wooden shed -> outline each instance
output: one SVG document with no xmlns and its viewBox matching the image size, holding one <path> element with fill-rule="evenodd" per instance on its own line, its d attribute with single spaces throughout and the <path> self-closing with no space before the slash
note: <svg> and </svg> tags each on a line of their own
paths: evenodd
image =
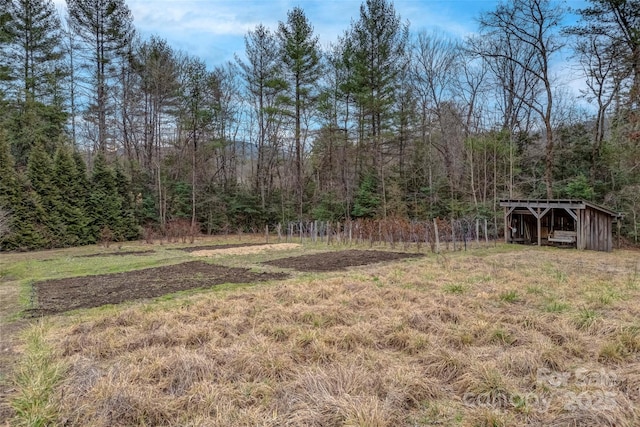
<svg viewBox="0 0 640 427">
<path fill-rule="evenodd" d="M 613 247 L 613 226 L 621 220 L 620 214 L 600 206 L 581 200 L 501 200 L 500 204 L 504 209 L 505 242 L 520 243 L 530 243 L 571 246 L 581 249 L 604 251 L 611 251 Z"/>
</svg>

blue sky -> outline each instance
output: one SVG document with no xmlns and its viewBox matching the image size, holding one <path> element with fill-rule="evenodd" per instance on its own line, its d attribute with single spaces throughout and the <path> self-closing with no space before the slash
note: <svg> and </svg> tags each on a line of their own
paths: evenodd
<svg viewBox="0 0 640 427">
<path fill-rule="evenodd" d="M 278 22 L 286 20 L 288 11 L 297 6 L 302 7 L 313 26 L 323 47 L 334 41 L 348 29 L 352 20 L 358 20 L 360 6 L 364 0 L 276 0 L 269 1 L 253 0 L 125 0 L 132 12 L 136 28 L 145 39 L 154 34 L 167 40 L 173 47 L 204 59 L 211 68 L 233 58 L 235 53 L 243 55 L 245 34 L 261 23 L 273 30 L 277 29 Z M 478 26 L 476 20 L 481 12 L 492 10 L 498 4 L 498 0 L 394 0 L 393 4 L 403 21 L 409 21 L 412 33 L 422 29 L 447 33 L 453 36 L 463 37 L 474 32 Z M 572 8 L 581 8 L 587 4 L 587 0 L 564 0 L 563 5 Z M 66 0 L 53 0 L 61 9 L 66 7 Z"/>
<path fill-rule="evenodd" d="M 225 62 L 234 60 L 234 54 L 244 57 L 244 35 L 261 23 L 273 30 L 277 29 L 278 22 L 286 20 L 288 11 L 297 6 L 302 7 L 313 26 L 322 46 L 326 47 L 340 36 L 349 28 L 352 21 L 358 19 L 360 6 L 364 0 L 275 0 L 271 1 L 251 0 L 125 0 L 133 14 L 135 27 L 144 39 L 154 35 L 165 39 L 172 47 L 203 59 L 210 70 Z M 396 0 L 392 2 L 403 21 L 408 21 L 412 34 L 422 30 L 439 32 L 462 38 L 476 31 L 478 18 L 481 12 L 493 10 L 499 2 L 494 0 Z M 559 74 L 564 76 L 565 84 L 576 89 L 584 86 L 582 79 L 571 72 L 571 66 L 566 58 L 557 65 Z M 575 9 L 585 7 L 587 0 L 557 0 L 566 7 Z M 66 6 L 65 0 L 53 0 L 61 9 Z"/>
<path fill-rule="evenodd" d="M 235 53 L 242 54 L 244 50 L 244 35 L 261 23 L 273 30 L 277 28 L 278 22 L 286 20 L 288 11 L 297 5 L 303 8 L 323 46 L 333 42 L 349 28 L 351 21 L 359 17 L 360 0 L 304 0 L 294 1 L 284 0 L 270 1 L 248 0 L 157 0 L 153 1 L 129 0 L 128 4 L 134 16 L 136 28 L 145 36 L 156 34 L 166 39 L 172 46 L 203 58 L 210 67 L 232 59 Z M 409 21 L 412 32 L 423 28 L 443 31 L 454 35 L 463 36 L 475 30 L 476 24 L 474 19 L 483 10 L 490 10 L 497 3 L 492 0 L 475 1 L 461 0 L 396 0 L 394 5 L 402 20 Z"/>
<path fill-rule="evenodd" d="M 271 1 L 247 0 L 128 0 L 128 4 L 133 14 L 135 25 L 144 38 L 154 34 L 165 39 L 174 47 L 204 59 L 211 68 L 233 58 L 235 53 L 242 55 L 244 50 L 244 35 L 261 23 L 273 30 L 277 28 L 278 22 L 286 20 L 287 12 L 296 6 L 302 7 L 319 37 L 323 47 L 337 39 L 359 15 L 361 0 L 279 0 Z M 494 0 L 397 0 L 393 2 L 397 12 L 403 20 L 409 21 L 412 33 L 422 29 L 433 30 L 463 37 L 475 31 L 477 27 L 476 19 L 482 11 L 492 10 L 498 2 Z M 565 4 L 571 7 L 582 7 L 586 2 L 582 0 L 568 0 Z"/>
</svg>

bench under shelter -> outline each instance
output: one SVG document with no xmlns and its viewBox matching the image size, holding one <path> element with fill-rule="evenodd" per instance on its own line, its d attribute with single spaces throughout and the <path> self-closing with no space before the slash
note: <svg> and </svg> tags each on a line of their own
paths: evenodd
<svg viewBox="0 0 640 427">
<path fill-rule="evenodd" d="M 622 215 L 611 210 L 583 200 L 567 200 L 555 199 L 549 200 L 509 199 L 500 201 L 500 206 L 504 208 L 505 242 L 529 244 L 566 246 L 581 249 L 612 252 L 613 246 L 613 231 L 614 225 L 618 225 L 618 236 Z"/>
</svg>

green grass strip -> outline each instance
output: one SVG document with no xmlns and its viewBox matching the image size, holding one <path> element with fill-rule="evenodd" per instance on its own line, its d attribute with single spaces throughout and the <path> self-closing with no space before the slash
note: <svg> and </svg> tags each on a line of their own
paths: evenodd
<svg viewBox="0 0 640 427">
<path fill-rule="evenodd" d="M 39 322 L 27 331 L 25 353 L 14 374 L 14 384 L 16 388 L 16 394 L 11 403 L 16 413 L 13 425 L 33 427 L 55 425 L 57 417 L 57 406 L 53 399 L 55 385 L 60 381 L 63 371 L 62 366 L 55 362 L 51 349 L 45 342 L 46 329 L 43 322 Z"/>
</svg>

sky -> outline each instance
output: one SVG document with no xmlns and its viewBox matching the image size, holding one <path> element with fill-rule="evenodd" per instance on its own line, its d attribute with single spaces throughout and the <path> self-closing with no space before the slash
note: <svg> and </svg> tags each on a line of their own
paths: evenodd
<svg viewBox="0 0 640 427">
<path fill-rule="evenodd" d="M 324 47 L 337 40 L 350 26 L 351 22 L 358 19 L 360 6 L 365 0 L 164 0 L 126 0 L 133 14 L 135 27 L 144 39 L 156 35 L 168 41 L 172 47 L 202 58 L 210 69 L 234 58 L 234 54 L 244 56 L 244 36 L 258 25 L 262 24 L 275 31 L 279 22 L 287 20 L 287 12 L 297 6 L 302 8 Z M 498 0 L 394 0 L 393 5 L 403 21 L 409 22 L 412 34 L 420 30 L 435 31 L 462 38 L 477 31 L 477 19 L 481 12 L 493 10 L 498 5 Z M 579 8 L 585 6 L 586 0 L 567 0 L 563 3 L 568 7 Z M 65 8 L 65 0 L 54 0 L 59 7 Z"/>
<path fill-rule="evenodd" d="M 302 8 L 324 47 L 337 40 L 350 26 L 351 22 L 359 17 L 360 0 L 300 0 L 296 1 L 282 0 L 269 1 L 251 0 L 156 0 L 152 1 L 138 0 L 128 0 L 128 4 L 134 17 L 135 26 L 143 36 L 155 34 L 167 40 L 170 45 L 200 57 L 211 67 L 234 59 L 234 53 L 242 55 L 244 51 L 244 36 L 260 23 L 275 31 L 279 22 L 287 20 L 287 12 L 297 6 Z M 476 27 L 475 19 L 482 10 L 490 10 L 497 2 L 493 0 L 470 1 L 466 0 L 396 0 L 393 5 L 403 21 L 409 21 L 411 32 L 421 29 L 436 30 L 463 37 L 473 32 Z"/>
<path fill-rule="evenodd" d="M 302 8 L 319 38 L 322 47 L 327 47 L 350 28 L 351 22 L 359 19 L 359 10 L 363 0 L 125 0 L 133 15 L 135 27 L 144 40 L 154 35 L 164 39 L 175 49 L 203 59 L 210 70 L 229 61 L 234 61 L 234 55 L 244 57 L 244 38 L 248 31 L 255 29 L 259 23 L 275 31 L 279 23 L 287 20 L 287 12 L 297 6 Z M 478 26 L 477 20 L 481 13 L 494 10 L 499 0 L 392 0 L 397 13 L 404 22 L 409 22 L 411 34 L 423 30 L 440 33 L 462 39 L 476 31 Z M 569 58 L 563 58 L 557 66 L 558 73 L 563 75 L 567 86 L 573 88 L 574 93 L 585 86 L 582 78 L 575 77 Z M 588 0 L 556 0 L 570 10 L 586 7 Z M 66 0 L 53 0 L 61 10 L 66 7 Z M 576 19 L 574 14 L 567 19 Z"/>
</svg>

